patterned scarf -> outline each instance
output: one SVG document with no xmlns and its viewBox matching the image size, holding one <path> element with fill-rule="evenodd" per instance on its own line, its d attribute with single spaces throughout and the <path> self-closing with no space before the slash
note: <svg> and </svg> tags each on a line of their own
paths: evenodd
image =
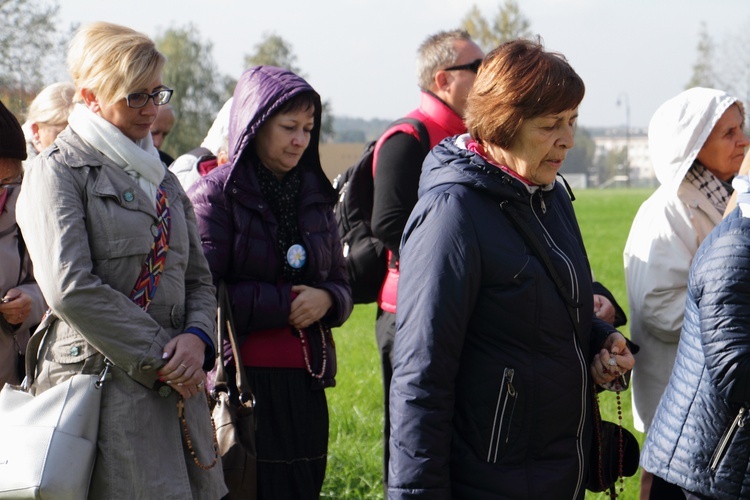
<svg viewBox="0 0 750 500">
<path fill-rule="evenodd" d="M 302 244 L 302 240 L 298 225 L 299 194 L 301 185 L 301 176 L 299 168 L 295 168 L 288 172 L 281 181 L 269 170 L 261 164 L 260 160 L 256 158 L 253 163 L 262 195 L 268 203 L 278 223 L 277 236 L 277 248 L 283 267 L 283 277 L 286 282 L 294 284 L 301 284 L 305 266 L 298 269 L 292 268 L 287 259 L 287 251 L 293 244 Z"/>
<path fill-rule="evenodd" d="M 719 179 L 696 159 L 684 177 L 703 194 L 719 212 L 723 214 L 726 208 L 728 200 L 732 193 L 733 189 L 730 184 L 724 182 Z"/>
<path fill-rule="evenodd" d="M 144 262 L 141 272 L 131 293 L 131 299 L 146 312 L 158 286 L 164 266 L 169 245 L 169 239 L 171 224 L 171 218 L 169 208 L 169 203 L 163 183 L 157 190 L 156 206 L 158 215 L 157 231 L 151 249 Z"/>
</svg>

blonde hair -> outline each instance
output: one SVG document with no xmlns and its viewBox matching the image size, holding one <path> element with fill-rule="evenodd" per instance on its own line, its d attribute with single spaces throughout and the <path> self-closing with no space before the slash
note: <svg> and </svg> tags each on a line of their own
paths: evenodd
<svg viewBox="0 0 750 500">
<path fill-rule="evenodd" d="M 29 126 L 33 123 L 45 125 L 62 125 L 67 123 L 69 115 L 74 105 L 73 100 L 75 92 L 75 86 L 69 82 L 56 82 L 42 89 L 32 102 L 29 108 L 26 122 Z"/>
<path fill-rule="evenodd" d="M 76 32 L 69 46 L 67 61 L 68 68 L 76 88 L 75 102 L 82 102 L 81 89 L 88 89 L 95 93 L 97 97 L 105 103 L 112 103 L 127 96 L 128 94 L 148 87 L 159 74 L 165 62 L 165 57 L 156 48 L 154 43 L 148 36 L 126 27 L 104 22 L 96 22 L 82 27 Z"/>
</svg>

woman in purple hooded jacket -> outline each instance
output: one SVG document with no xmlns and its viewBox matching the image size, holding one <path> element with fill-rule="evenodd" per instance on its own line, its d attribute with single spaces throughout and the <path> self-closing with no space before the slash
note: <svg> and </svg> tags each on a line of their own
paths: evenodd
<svg viewBox="0 0 750 500">
<path fill-rule="evenodd" d="M 215 282 L 225 280 L 229 292 L 241 351 L 256 400 L 258 475 L 259 499 L 318 498 L 325 475 L 328 435 L 328 412 L 323 383 L 312 376 L 305 343 L 321 342 L 322 327 L 339 327 L 351 314 L 352 304 L 343 255 L 332 210 L 336 195 L 321 167 L 318 148 L 321 125 L 321 104 L 320 97 L 306 81 L 288 70 L 261 65 L 244 71 L 236 87 L 230 117 L 229 162 L 198 181 L 190 191 L 204 250 Z"/>
</svg>

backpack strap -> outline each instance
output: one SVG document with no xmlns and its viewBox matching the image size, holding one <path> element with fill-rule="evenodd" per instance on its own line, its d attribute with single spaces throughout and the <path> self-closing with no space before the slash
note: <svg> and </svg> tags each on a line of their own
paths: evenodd
<svg viewBox="0 0 750 500">
<path fill-rule="evenodd" d="M 431 149 L 431 143 L 429 133 L 423 122 L 415 118 L 409 117 L 403 117 L 391 123 L 386 130 L 386 132 L 400 125 L 405 124 L 411 125 L 419 134 L 419 141 L 425 156 L 428 154 Z"/>
<path fill-rule="evenodd" d="M 408 129 L 410 127 L 416 130 L 419 135 L 419 141 L 422 148 L 423 156 L 426 157 L 432 147 L 428 130 L 423 122 L 413 117 L 402 117 L 388 125 L 388 126 L 378 139 L 374 142 L 373 149 L 372 176 L 374 179 L 377 162 L 377 153 L 384 142 L 393 135 L 400 132 L 412 135 Z"/>
</svg>

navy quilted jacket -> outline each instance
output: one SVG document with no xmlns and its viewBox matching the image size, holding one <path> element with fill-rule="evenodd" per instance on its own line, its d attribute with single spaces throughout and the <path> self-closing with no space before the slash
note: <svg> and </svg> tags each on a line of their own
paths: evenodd
<svg viewBox="0 0 750 500">
<path fill-rule="evenodd" d="M 246 70 L 240 78 L 235 91 L 230 118 L 229 143 L 230 161 L 199 180 L 188 192 L 196 213 L 203 251 L 206 256 L 215 282 L 222 278 L 226 281 L 232 302 L 235 322 L 239 333 L 287 326 L 291 304 L 291 284 L 282 282 L 282 263 L 277 250 L 277 221 L 261 194 L 255 173 L 244 152 L 252 147 L 252 141 L 261 125 L 285 102 L 301 92 L 314 91 L 305 80 L 286 70 L 267 66 L 260 66 Z M 353 307 L 344 258 L 332 209 L 336 199 L 335 192 L 321 167 L 318 149 L 321 113 L 319 97 L 315 94 L 318 100 L 311 140 L 297 167 L 303 172 L 299 203 L 299 228 L 308 257 L 303 284 L 329 291 L 335 304 L 322 320 L 330 327 L 340 326 L 348 317 Z"/>
<path fill-rule="evenodd" d="M 589 375 L 591 355 L 614 329 L 593 316 L 591 272 L 569 196 L 561 182 L 544 189 L 529 190 L 525 185 L 459 145 L 467 136 L 446 139 L 430 152 L 423 167 L 419 200 L 408 221 L 402 244 L 393 376 L 390 397 L 391 437 L 388 493 L 390 499 L 584 498 L 592 429 L 592 382 Z M 539 258 L 513 226 L 500 203 L 509 202 L 542 244 L 566 286 L 568 297 L 577 303 L 578 334 L 564 301 Z"/>
<path fill-rule="evenodd" d="M 747 417 L 750 400 L 750 220 L 736 210 L 718 225 L 700 247 L 692 264 L 685 315 L 676 359 L 668 385 L 658 407 L 641 455 L 641 465 L 647 470 L 671 483 L 693 492 L 717 499 L 750 498 L 750 428 Z"/>
</svg>

